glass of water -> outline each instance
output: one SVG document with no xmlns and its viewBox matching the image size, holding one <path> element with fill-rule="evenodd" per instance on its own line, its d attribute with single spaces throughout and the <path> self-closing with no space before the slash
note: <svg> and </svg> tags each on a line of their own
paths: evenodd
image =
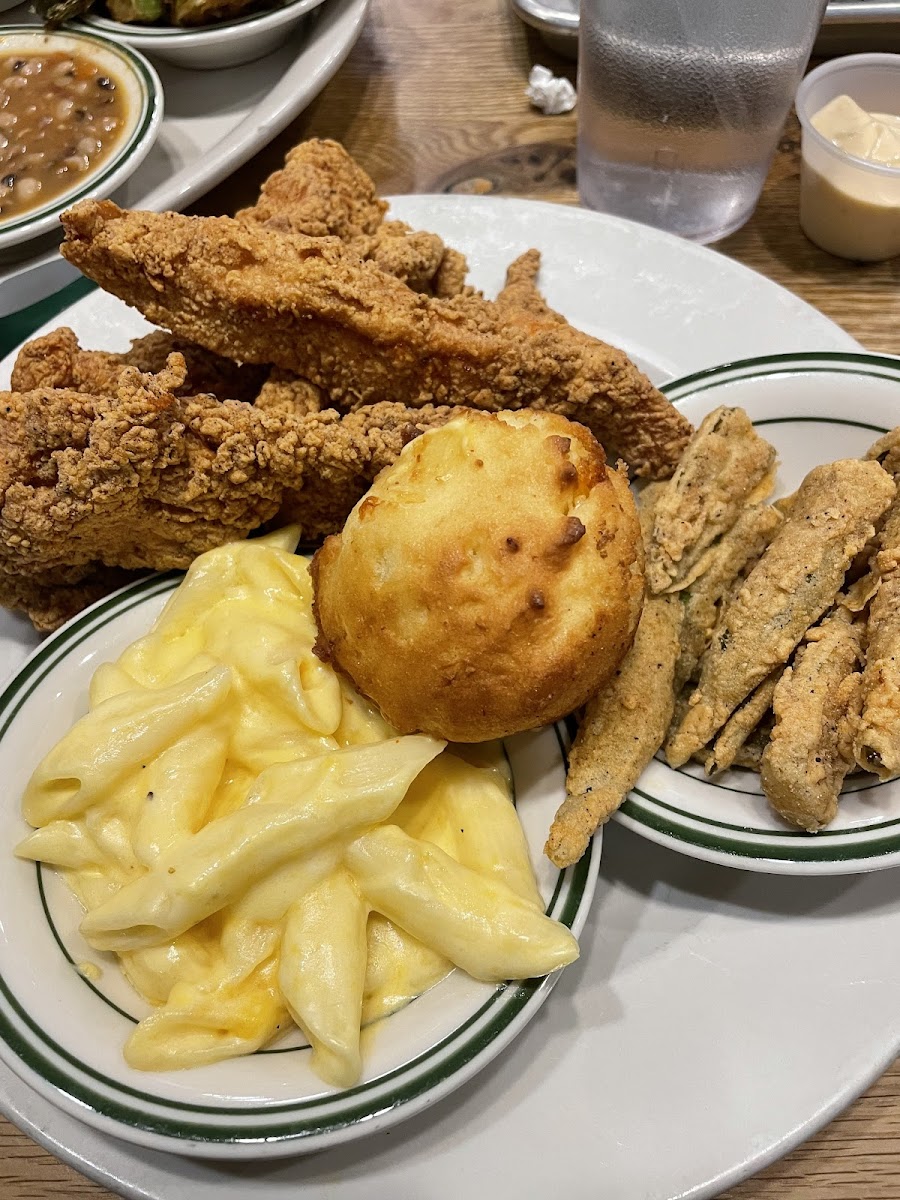
<svg viewBox="0 0 900 1200">
<path fill-rule="evenodd" d="M 592 208 L 637 220 L 700 242 L 716 241 L 741 226 L 753 211 L 824 13 L 826 0 L 581 0 L 578 89 L 578 185 L 582 202 Z"/>
</svg>

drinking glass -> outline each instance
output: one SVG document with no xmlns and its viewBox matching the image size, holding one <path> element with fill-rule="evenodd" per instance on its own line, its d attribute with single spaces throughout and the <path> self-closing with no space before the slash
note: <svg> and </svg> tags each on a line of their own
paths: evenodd
<svg viewBox="0 0 900 1200">
<path fill-rule="evenodd" d="M 824 13 L 826 0 L 581 0 L 578 90 L 578 184 L 582 202 L 592 208 L 630 218 L 704 243 L 720 239 L 743 224 L 754 208 Z"/>
</svg>

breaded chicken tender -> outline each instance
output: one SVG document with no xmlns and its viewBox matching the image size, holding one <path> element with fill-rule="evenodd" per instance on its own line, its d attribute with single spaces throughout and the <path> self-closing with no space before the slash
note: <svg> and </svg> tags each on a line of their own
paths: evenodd
<svg viewBox="0 0 900 1200">
<path fill-rule="evenodd" d="M 622 457 L 639 476 L 669 477 L 690 435 L 691 424 L 620 351 L 569 326 L 510 304 L 497 304 L 471 294 L 442 299 L 418 293 L 370 261 L 363 261 L 339 239 L 280 234 L 263 224 L 224 217 L 190 217 L 175 213 L 125 212 L 110 201 L 86 201 L 65 212 L 63 255 L 108 291 L 183 338 L 247 362 L 274 364 L 313 382 L 337 409 L 354 409 L 389 400 L 407 405 L 456 404 L 493 411 L 531 407 L 553 411 L 587 425 L 612 457 Z"/>
<path fill-rule="evenodd" d="M 699 683 L 682 722 L 666 746 L 669 764 L 679 767 L 710 740 L 744 698 L 776 668 L 787 661 L 808 628 L 831 606 L 850 564 L 874 533 L 876 523 L 897 493 L 893 479 L 876 463 L 849 459 L 817 467 L 806 476 L 791 507 L 789 516 L 725 611 L 712 642 L 701 663 Z"/>
<path fill-rule="evenodd" d="M 633 644 L 613 678 L 589 702 L 570 753 L 566 788 L 567 796 L 555 816 L 544 852 L 561 869 L 578 861 L 596 829 L 614 814 L 664 741 L 676 701 L 672 678 L 679 648 L 679 630 L 684 610 L 677 596 L 651 596 L 646 599 Z"/>
<path fill-rule="evenodd" d="M 831 822 L 837 814 L 839 792 L 853 764 L 853 743 L 858 713 L 863 626 L 840 604 L 820 625 L 810 630 L 791 667 L 786 668 L 774 690 L 773 705 L 775 724 L 760 763 L 761 785 L 772 807 L 787 820 L 812 833 Z"/>
<path fill-rule="evenodd" d="M 721 407 L 708 414 L 691 439 L 668 486 L 656 505 L 655 521 L 647 559 L 648 584 L 653 594 L 683 589 L 705 570 L 704 554 L 733 526 L 746 505 L 766 499 L 774 483 L 775 448 L 756 433 L 744 409 Z"/>
<path fill-rule="evenodd" d="M 340 535 L 328 538 L 312 562 L 320 652 L 376 703 L 397 731 L 422 730 L 461 743 L 488 740 L 546 724 L 584 704 L 615 672 L 633 639 L 643 600 L 643 555 L 634 503 L 624 475 L 607 467 L 601 447 L 584 428 L 551 414 L 530 412 L 489 415 L 470 411 L 412 441 L 354 509 Z"/>
<path fill-rule="evenodd" d="M 266 368 L 258 365 L 241 365 L 159 329 L 132 342 L 130 350 L 120 353 L 81 349 L 73 330 L 61 327 L 21 346 L 11 375 L 11 391 L 26 392 L 46 388 L 65 389 L 101 397 L 115 393 L 122 371 L 127 367 L 136 367 L 140 372 L 156 374 L 164 370 L 170 353 L 181 353 L 186 365 L 185 381 L 175 394 L 182 396 L 205 394 L 224 400 L 252 401 L 266 376 Z"/>
</svg>

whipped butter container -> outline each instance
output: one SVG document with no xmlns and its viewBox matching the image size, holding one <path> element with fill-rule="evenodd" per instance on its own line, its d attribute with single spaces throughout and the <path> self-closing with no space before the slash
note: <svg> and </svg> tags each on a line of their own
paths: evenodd
<svg viewBox="0 0 900 1200">
<path fill-rule="evenodd" d="M 900 55 L 875 53 L 849 56 L 829 61 L 808 74 L 797 91 L 796 106 L 802 129 L 800 224 L 805 234 L 820 247 L 840 257 L 861 261 L 881 261 L 900 254 Z"/>
</svg>

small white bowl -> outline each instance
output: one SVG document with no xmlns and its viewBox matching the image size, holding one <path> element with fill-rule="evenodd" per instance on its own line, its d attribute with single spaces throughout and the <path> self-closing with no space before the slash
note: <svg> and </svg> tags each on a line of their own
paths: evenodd
<svg viewBox="0 0 900 1200">
<path fill-rule="evenodd" d="M 152 26 L 134 25 L 91 14 L 71 22 L 71 26 L 93 30 L 180 67 L 191 69 L 219 69 L 251 62 L 274 51 L 322 0 L 288 0 L 283 5 L 200 27 Z"/>
<path fill-rule="evenodd" d="M 101 199 L 110 196 L 139 166 L 155 142 L 163 116 L 163 90 L 156 72 L 142 55 L 92 33 L 59 32 L 45 33 L 31 25 L 19 25 L 0 28 L 0 52 L 47 53 L 66 51 L 88 57 L 110 74 L 126 89 L 128 112 L 126 126 L 113 153 L 55 197 L 19 216 L 0 221 L 0 253 L 59 230 L 59 214 L 77 201 L 88 198 Z"/>
</svg>

